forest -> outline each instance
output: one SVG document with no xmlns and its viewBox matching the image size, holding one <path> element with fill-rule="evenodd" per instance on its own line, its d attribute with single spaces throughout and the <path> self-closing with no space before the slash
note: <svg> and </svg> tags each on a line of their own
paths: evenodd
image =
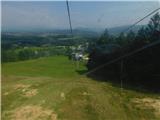
<svg viewBox="0 0 160 120">
<path fill-rule="evenodd" d="M 121 33 L 118 37 L 110 36 L 106 30 L 99 40 L 98 40 L 93 44 L 90 45 L 89 50 L 90 51 L 89 58 L 90 58 L 88 62 L 87 66 L 90 71 L 94 70 L 90 75 L 93 76 L 108 77 L 113 80 L 117 80 L 119 82 L 122 78 L 124 81 L 124 83 L 138 84 L 146 86 L 149 88 L 154 88 L 155 90 L 159 90 L 160 82 L 160 75 L 159 77 L 160 69 L 160 36 L 160 17 L 159 13 L 156 13 L 150 20 L 147 26 L 140 29 L 139 29 L 137 33 L 130 31 L 126 34 L 125 33 Z M 100 65 L 104 66 L 99 69 L 95 70 Z M 137 52 L 136 53 L 137 50 L 141 50 Z"/>
</svg>

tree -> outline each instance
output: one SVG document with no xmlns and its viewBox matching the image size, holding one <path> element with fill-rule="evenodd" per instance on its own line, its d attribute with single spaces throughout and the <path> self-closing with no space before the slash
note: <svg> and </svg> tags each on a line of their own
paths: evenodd
<svg viewBox="0 0 160 120">
<path fill-rule="evenodd" d="M 24 49 L 20 51 L 18 55 L 19 59 L 19 60 L 23 60 L 34 59 L 32 58 L 36 57 L 34 51 L 29 49 Z"/>
<path fill-rule="evenodd" d="M 111 38 L 109 34 L 107 29 L 106 28 L 104 32 L 98 41 L 97 42 L 98 45 L 102 45 L 107 44 L 111 42 Z"/>
<path fill-rule="evenodd" d="M 134 32 L 132 30 L 128 32 L 126 38 L 127 42 L 130 43 L 134 41 L 135 40 L 135 36 L 136 36 Z"/>
<path fill-rule="evenodd" d="M 10 62 L 17 61 L 18 60 L 18 56 L 16 52 L 11 50 L 7 50 L 9 51 L 2 51 L 1 58 L 2 62 Z"/>
<path fill-rule="evenodd" d="M 156 13 L 150 20 L 148 25 L 146 29 L 147 34 L 149 39 L 149 41 L 154 41 L 160 39 L 160 14 L 158 13 Z"/>
<path fill-rule="evenodd" d="M 123 46 L 127 44 L 126 38 L 124 34 L 125 33 L 120 33 L 120 35 L 115 39 L 117 39 L 116 42 L 118 45 Z"/>
</svg>

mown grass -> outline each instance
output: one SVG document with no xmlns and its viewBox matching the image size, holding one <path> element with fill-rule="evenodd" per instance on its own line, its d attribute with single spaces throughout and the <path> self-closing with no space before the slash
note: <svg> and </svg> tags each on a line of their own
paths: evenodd
<svg viewBox="0 0 160 120">
<path fill-rule="evenodd" d="M 141 119 L 150 120 L 156 120 L 160 119 L 160 116 L 155 115 L 155 110 L 150 108 L 144 108 L 142 109 L 138 107 L 131 101 L 135 98 L 143 98 L 147 97 L 156 98 L 160 95 L 155 95 L 128 90 L 122 90 L 118 87 L 112 86 L 112 83 L 102 82 L 96 81 L 81 75 L 77 72 L 76 73 L 77 69 L 74 62 L 70 61 L 65 56 L 61 56 L 54 57 L 42 58 L 35 60 L 3 64 L 2 67 L 2 120 L 8 120 L 13 119 L 12 117 L 13 111 L 17 108 L 21 106 L 30 105 L 35 105 L 50 109 L 54 111 L 57 115 L 57 119 L 68 120 L 143 120 Z M 28 90 L 35 89 L 39 92 L 35 95 L 30 97 L 23 96 L 23 91 L 27 89 Z M 26 85 L 31 85 L 27 88 L 21 88 L 15 89 L 15 86 L 19 84 Z M 78 70 L 86 70 L 85 66 L 81 63 Z"/>
<path fill-rule="evenodd" d="M 73 61 L 69 61 L 67 57 L 61 56 L 56 57 L 40 58 L 35 60 L 31 60 L 19 62 L 15 62 L 11 63 L 3 64 L 2 67 L 3 68 L 2 71 L 4 75 L 8 74 L 11 75 L 28 76 L 42 76 L 53 77 L 64 78 L 69 77 L 69 78 L 77 76 L 78 74 L 79 73 L 75 72 L 76 68 L 77 68 L 75 63 Z M 81 65 L 80 65 L 78 69 L 81 70 L 85 69 L 85 67 Z"/>
</svg>

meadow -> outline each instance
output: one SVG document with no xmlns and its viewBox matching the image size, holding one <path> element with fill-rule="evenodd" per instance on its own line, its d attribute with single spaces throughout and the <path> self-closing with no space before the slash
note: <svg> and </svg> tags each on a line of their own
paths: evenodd
<svg viewBox="0 0 160 120">
<path fill-rule="evenodd" d="M 160 95 L 158 94 L 147 92 L 142 92 L 129 89 L 121 89 L 120 87 L 116 86 L 109 82 L 97 81 L 80 74 L 80 71 L 86 71 L 86 66 L 82 63 L 80 63 L 78 68 L 74 61 L 70 61 L 67 57 L 63 56 L 56 56 L 52 57 L 48 57 L 31 60 L 17 62 L 3 63 L 2 66 L 2 117 L 3 120 L 160 120 Z"/>
</svg>

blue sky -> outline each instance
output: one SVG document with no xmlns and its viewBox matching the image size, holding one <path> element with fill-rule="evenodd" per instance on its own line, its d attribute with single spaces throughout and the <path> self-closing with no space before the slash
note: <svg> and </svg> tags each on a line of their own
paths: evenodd
<svg viewBox="0 0 160 120">
<path fill-rule="evenodd" d="M 73 28 L 81 27 L 88 28 L 108 28 L 132 24 L 152 11 L 159 7 L 159 5 L 158 1 L 150 2 L 95 2 L 77 2 L 71 1 L 73 2 L 69 2 L 70 7 L 71 17 Z M 43 2 L 45 1 L 39 2 L 10 2 L 5 1 L 7 2 L 2 2 L 2 31 L 26 30 L 41 29 L 64 29 L 69 28 L 67 12 L 66 3 L 65 1 L 57 1 Z M 148 22 L 149 18 L 141 22 L 140 24 L 145 24 Z"/>
</svg>

